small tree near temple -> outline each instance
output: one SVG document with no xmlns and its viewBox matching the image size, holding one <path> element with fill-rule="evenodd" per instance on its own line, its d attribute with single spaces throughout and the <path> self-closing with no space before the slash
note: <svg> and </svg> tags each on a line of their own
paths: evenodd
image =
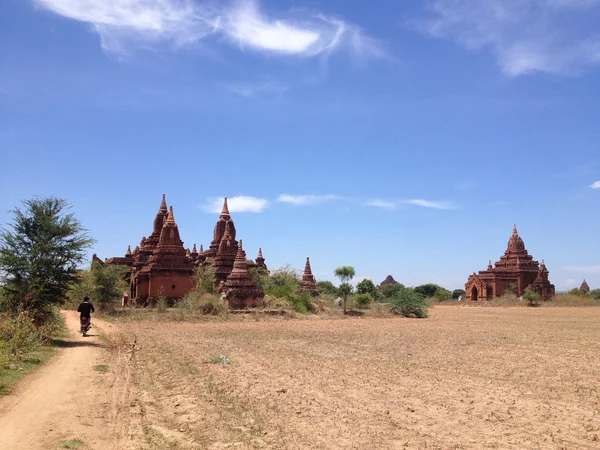
<svg viewBox="0 0 600 450">
<path fill-rule="evenodd" d="M 339 295 L 342 297 L 344 314 L 348 313 L 347 312 L 347 300 L 348 296 L 352 293 L 353 287 L 349 283 L 355 275 L 355 271 L 354 267 L 350 266 L 343 266 L 337 268 L 334 272 L 335 276 L 339 278 L 341 283 L 339 289 Z"/>
<path fill-rule="evenodd" d="M 541 298 L 540 294 L 531 290 L 531 289 L 527 288 L 524 292 L 522 296 L 524 300 L 528 302 L 528 306 L 536 306 L 538 305 Z"/>
<path fill-rule="evenodd" d="M 16 208 L 12 211 L 14 218 L 9 229 L 3 229 L 0 235 L 0 273 L 5 294 L 4 308 L 13 314 L 25 311 L 32 313 L 37 323 L 41 324 L 52 314 L 52 306 L 63 304 L 70 285 L 77 281 L 78 265 L 82 263 L 86 255 L 85 250 L 91 246 L 94 241 L 73 214 L 66 212 L 70 207 L 65 200 L 53 197 L 47 198 L 34 198 L 23 202 L 23 209 Z"/>
</svg>

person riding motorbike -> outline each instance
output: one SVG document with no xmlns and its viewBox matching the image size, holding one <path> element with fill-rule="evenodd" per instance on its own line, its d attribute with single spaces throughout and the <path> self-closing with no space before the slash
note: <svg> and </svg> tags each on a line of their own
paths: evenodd
<svg viewBox="0 0 600 450">
<path fill-rule="evenodd" d="M 79 306 L 77 311 L 80 312 L 80 321 L 82 326 L 80 331 L 84 334 L 91 325 L 91 313 L 95 311 L 93 304 L 89 301 L 89 297 L 85 296 L 82 303 Z"/>
</svg>

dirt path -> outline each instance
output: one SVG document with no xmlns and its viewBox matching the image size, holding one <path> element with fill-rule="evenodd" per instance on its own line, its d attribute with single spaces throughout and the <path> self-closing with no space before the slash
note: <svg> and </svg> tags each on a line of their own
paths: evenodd
<svg viewBox="0 0 600 450">
<path fill-rule="evenodd" d="M 118 443 L 126 429 L 126 424 L 122 423 L 121 412 L 126 404 L 129 383 L 128 360 L 124 345 L 116 345 L 116 351 L 109 351 L 108 344 L 100 337 L 101 331 L 108 333 L 114 330 L 114 326 L 94 318 L 90 335 L 84 338 L 78 333 L 79 321 L 77 312 L 65 311 L 66 322 L 70 333 L 68 338 L 61 341 L 56 355 L 45 365 L 19 385 L 13 394 L 0 400 L 0 449 L 54 449 L 83 442 L 77 448 L 100 449 L 118 448 Z"/>
</svg>

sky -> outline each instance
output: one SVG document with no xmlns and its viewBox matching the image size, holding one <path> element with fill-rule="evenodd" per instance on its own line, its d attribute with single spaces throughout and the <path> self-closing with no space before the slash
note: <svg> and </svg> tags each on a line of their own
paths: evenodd
<svg viewBox="0 0 600 450">
<path fill-rule="evenodd" d="M 288 265 L 301 270 L 308 255 L 317 280 L 333 280 L 336 266 L 354 265 L 357 277 L 380 282 L 389 274 L 407 286 L 433 282 L 450 289 L 463 288 L 468 276 L 500 258 L 515 224 L 534 258 L 544 260 L 558 291 L 578 287 L 585 278 L 592 289 L 600 287 L 600 36 L 600 0 L 452 0 L 351 2 L 344 0 L 2 0 L 0 12 L 0 224 L 12 221 L 11 209 L 33 196 L 66 198 L 76 216 L 97 241 L 91 251 L 102 258 L 122 255 L 149 235 L 164 192 L 186 247 L 208 245 L 225 195 L 248 257 L 255 257 L 260 246 L 271 270 Z"/>
</svg>

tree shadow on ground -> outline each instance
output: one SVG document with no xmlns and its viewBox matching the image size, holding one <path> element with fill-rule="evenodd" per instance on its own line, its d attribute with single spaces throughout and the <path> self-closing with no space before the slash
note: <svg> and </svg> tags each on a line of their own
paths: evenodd
<svg viewBox="0 0 600 450">
<path fill-rule="evenodd" d="M 106 346 L 105 344 L 92 341 L 84 341 L 86 340 L 78 341 L 72 341 L 60 339 L 53 339 L 51 344 L 56 347 L 65 348 L 88 347 L 94 347 L 105 348 Z M 92 334 L 87 336 L 93 336 Z"/>
<path fill-rule="evenodd" d="M 365 315 L 365 313 L 361 311 L 350 310 L 352 311 L 347 311 L 346 315 L 351 316 L 360 316 L 358 317 Z"/>
</svg>

